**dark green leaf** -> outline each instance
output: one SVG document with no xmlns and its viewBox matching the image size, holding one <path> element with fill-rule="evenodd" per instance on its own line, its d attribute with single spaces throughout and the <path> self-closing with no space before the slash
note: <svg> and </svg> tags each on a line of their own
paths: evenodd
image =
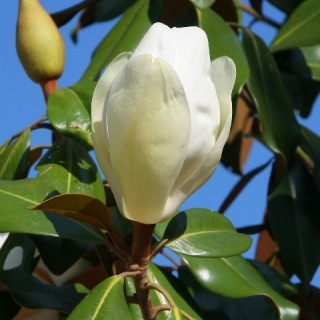
<svg viewBox="0 0 320 320">
<path fill-rule="evenodd" d="M 292 107 L 298 112 L 301 117 L 306 118 L 309 116 L 315 101 L 319 93 L 320 89 L 320 82 L 310 79 L 286 73 L 281 73 L 284 85 L 290 100 Z"/>
<path fill-rule="evenodd" d="M 124 319 L 128 320 L 132 319 L 130 312 L 123 293 L 123 286 L 124 278 L 117 276 L 113 276 L 104 281 L 94 288 L 85 298 L 75 309 L 68 318 L 68 320 L 88 320 L 86 319 L 97 320 Z"/>
<path fill-rule="evenodd" d="M 63 287 L 57 287 L 43 283 L 31 275 L 35 266 L 35 262 L 38 262 L 34 258 L 35 248 L 31 241 L 23 234 L 10 234 L 0 251 L 0 282 L 8 287 L 14 299 L 21 305 L 29 309 L 40 308 L 47 308 L 60 310 L 66 312 L 70 312 L 80 301 L 84 296 L 85 288 L 80 285 L 75 285 Z"/>
<path fill-rule="evenodd" d="M 128 9 L 116 26 L 112 29 L 95 50 L 90 64 L 83 75 L 80 81 L 85 79 L 96 80 L 99 76 L 101 71 L 119 54 L 126 51 L 133 51 L 150 26 L 150 22 L 148 18 L 148 0 L 140 0 L 129 9 Z"/>
<path fill-rule="evenodd" d="M 320 80 L 320 44 L 312 46 L 298 48 L 277 52 L 274 55 L 275 58 L 280 70 L 284 72 L 290 73 L 306 78 L 310 78 L 316 80 Z"/>
<path fill-rule="evenodd" d="M 94 0 L 88 0 L 82 2 L 67 9 L 51 14 L 51 16 L 52 18 L 59 27 L 62 26 L 68 22 L 79 12 L 87 7 L 91 5 L 96 1 Z"/>
<path fill-rule="evenodd" d="M 279 184 L 271 193 L 268 198 L 268 220 L 270 224 L 272 233 L 280 248 L 281 256 L 284 261 L 297 276 L 304 282 L 309 282 L 312 278 L 320 263 L 320 221 L 319 217 L 320 213 L 320 200 L 319 193 L 312 178 L 305 169 L 299 162 L 295 161 L 291 165 L 288 172 L 286 172 Z"/>
<path fill-rule="evenodd" d="M 124 287 L 124 291 L 127 297 L 132 297 L 134 296 L 136 292 L 133 280 L 131 277 L 127 277 L 125 278 Z M 140 308 L 137 304 L 131 303 L 129 303 L 128 306 L 133 320 L 141 320 L 142 318 L 142 316 Z M 162 314 L 163 313 L 160 313 L 157 320 L 164 320 Z"/>
<path fill-rule="evenodd" d="M 70 88 L 61 88 L 52 93 L 48 99 L 47 114 L 50 121 L 57 131 L 68 137 L 76 140 L 85 146 L 92 149 L 93 147 L 93 143 L 91 137 L 91 122 L 90 113 L 87 105 L 85 105 L 77 93 Z M 89 90 L 92 89 L 90 85 Z M 82 91 L 85 96 L 86 93 Z"/>
<path fill-rule="evenodd" d="M 112 220 L 112 224 L 114 227 L 118 232 L 118 233 L 124 237 L 125 236 L 131 231 L 132 231 L 132 221 L 126 218 L 122 215 L 117 207 L 113 207 L 109 208 L 111 214 Z"/>
<path fill-rule="evenodd" d="M 272 51 L 276 51 L 283 50 L 296 47 L 308 46 L 320 43 L 320 33 L 315 30 L 320 30 L 320 8 L 318 0 L 309 0 L 307 1 L 303 1 L 290 16 L 288 19 L 280 29 L 277 35 L 273 41 L 270 47 Z"/>
<path fill-rule="evenodd" d="M 138 0 L 116 0 L 118 1 L 110 0 L 104 0 L 97 2 L 95 5 L 95 21 L 99 22 L 102 21 L 107 21 L 116 17 L 121 14 L 128 8 L 134 4 Z"/>
<path fill-rule="evenodd" d="M 25 233 L 56 236 L 60 236 L 64 238 L 88 242 L 96 244 L 100 244 L 105 242 L 106 237 L 101 231 L 86 224 L 53 214 L 45 213 L 35 210 L 28 210 L 27 208 L 39 205 L 46 197 L 54 192 L 54 188 L 41 179 L 26 179 L 15 181 L 0 181 L 0 212 L 1 210 L 0 220 L 1 232 Z"/>
<path fill-rule="evenodd" d="M 25 234 L 17 234 L 11 233 L 8 237 L 5 242 L 1 248 L 0 253 L 0 274 L 7 269 L 17 268 L 31 274 L 35 267 L 34 261 L 35 247 Z"/>
<path fill-rule="evenodd" d="M 60 275 L 69 269 L 84 253 L 92 248 L 94 244 L 85 242 L 75 241 L 67 239 L 54 237 L 35 235 L 29 235 L 29 237 L 33 242 L 37 248 L 40 255 L 44 263 L 48 268 L 54 275 Z"/>
<path fill-rule="evenodd" d="M 27 308 L 31 309 L 46 308 L 59 310 L 68 313 L 70 313 L 75 307 L 85 296 L 86 290 L 81 284 L 57 287 L 52 285 L 45 284 L 31 275 L 18 269 L 10 269 L 0 275 L 0 282 L 7 286 L 15 300 L 21 305 Z"/>
<path fill-rule="evenodd" d="M 243 44 L 250 66 L 251 75 L 248 81 L 248 87 L 253 98 L 257 106 L 258 110 L 259 119 L 262 125 L 262 137 L 270 149 L 278 155 L 277 170 L 277 180 L 281 175 L 283 170 L 300 140 L 300 130 L 292 109 L 276 64 L 270 52 L 262 40 L 247 29 L 243 30 Z"/>
<path fill-rule="evenodd" d="M 14 318 L 20 310 L 21 307 L 15 302 L 11 295 L 9 291 L 1 291 L 0 294 L 0 304 L 1 316 L 1 320 L 10 320 L 14 319 Z"/>
<path fill-rule="evenodd" d="M 204 313 L 205 314 L 201 319 L 209 320 L 213 319 L 226 320 L 231 320 L 235 319 L 240 320 L 274 320 L 278 319 L 277 315 L 275 311 L 263 296 L 255 296 L 238 299 L 233 299 L 220 296 L 204 288 L 194 277 L 187 266 L 182 266 L 178 268 L 179 277 L 188 288 L 189 292 L 192 294 L 194 299 Z"/>
<path fill-rule="evenodd" d="M 7 142 L 2 146 L 0 148 L 0 179 L 5 180 L 13 180 L 20 179 L 24 178 L 26 167 L 27 169 L 27 164 L 30 146 L 30 131 L 31 130 L 27 129 L 19 136 L 17 140 L 10 144 Z"/>
<path fill-rule="evenodd" d="M 312 176 L 317 186 L 319 192 L 320 190 L 320 137 L 308 129 L 302 126 L 301 125 L 302 138 L 301 145 L 302 149 L 306 152 L 311 159 L 312 160 L 311 171 Z"/>
<path fill-rule="evenodd" d="M 236 82 L 233 91 L 233 95 L 237 94 L 249 76 L 249 68 L 248 63 L 236 34 L 234 32 L 219 15 L 209 8 L 208 10 L 202 11 L 198 11 L 199 25 L 206 33 L 208 37 L 211 60 L 221 56 L 227 56 L 231 58 L 234 62 L 236 66 L 237 71 Z"/>
<path fill-rule="evenodd" d="M 271 3 L 286 13 L 290 14 L 300 3 L 304 1 L 305 0 L 267 0 Z"/>
<path fill-rule="evenodd" d="M 201 10 L 204 10 L 209 8 L 215 1 L 216 0 L 191 0 L 191 1 L 195 6 Z"/>
<path fill-rule="evenodd" d="M 70 193 L 82 193 L 96 198 L 105 203 L 105 196 L 102 182 L 96 166 L 85 147 L 73 140 L 67 138 L 57 139 L 55 143 L 43 157 L 36 168 L 39 172 L 38 177 L 49 183 L 58 191 L 63 194 Z"/>
<path fill-rule="evenodd" d="M 267 297 L 269 300 L 277 309 L 281 320 L 289 320 L 298 319 L 299 311 L 299 307 L 287 300 L 282 296 L 273 290 L 267 283 L 258 271 L 247 261 L 240 256 L 225 258 L 201 258 L 188 256 L 184 255 L 183 258 L 187 263 L 192 273 L 203 287 L 217 294 L 231 298 L 242 298 L 251 296 L 260 295 Z"/>
<path fill-rule="evenodd" d="M 207 209 L 190 209 L 178 214 L 171 219 L 161 239 L 168 239 L 165 245 L 175 252 L 193 256 L 212 257 L 223 257 L 235 255 L 245 252 L 250 248 L 252 240 L 249 236 L 243 234 L 237 233 L 229 220 L 220 214 Z M 156 226 L 155 233 L 159 238 L 161 235 L 159 229 Z"/>
<path fill-rule="evenodd" d="M 256 260 L 249 260 L 249 261 L 254 267 L 258 269 L 260 273 L 264 276 L 267 281 L 272 288 L 279 293 L 284 296 L 289 296 L 294 294 L 297 293 L 297 290 L 291 282 L 286 277 L 281 274 L 275 269 L 266 264 Z"/>
</svg>

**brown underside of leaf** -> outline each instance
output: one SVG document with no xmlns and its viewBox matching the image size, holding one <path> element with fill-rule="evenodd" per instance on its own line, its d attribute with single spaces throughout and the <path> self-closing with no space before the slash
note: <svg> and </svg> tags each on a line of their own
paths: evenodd
<svg viewBox="0 0 320 320">
<path fill-rule="evenodd" d="M 240 96 L 237 102 L 235 115 L 230 134 L 227 142 L 224 148 L 221 160 L 224 166 L 232 168 L 232 172 L 242 175 L 245 163 L 250 153 L 251 148 L 253 140 L 253 138 L 248 136 L 251 131 L 252 124 L 254 119 L 252 111 L 249 108 L 244 100 Z"/>
</svg>

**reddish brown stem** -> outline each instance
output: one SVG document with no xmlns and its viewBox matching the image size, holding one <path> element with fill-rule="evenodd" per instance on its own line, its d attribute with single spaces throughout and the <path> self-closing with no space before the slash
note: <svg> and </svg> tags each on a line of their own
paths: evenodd
<svg viewBox="0 0 320 320">
<path fill-rule="evenodd" d="M 52 80 L 45 81 L 40 83 L 40 85 L 42 89 L 44 96 L 46 102 L 47 102 L 50 95 L 52 93 L 57 90 L 58 86 L 57 85 L 57 80 L 55 79 L 50 79 Z"/>
<path fill-rule="evenodd" d="M 133 278 L 134 283 L 136 290 L 136 294 L 138 301 L 142 314 L 144 320 L 156 320 L 156 310 L 152 305 L 151 298 L 149 294 L 147 274 L 148 262 L 149 264 L 151 252 L 150 252 L 153 232 L 155 225 L 148 225 L 137 222 L 133 222 L 133 238 L 132 249 L 130 259 L 129 271 L 139 271 Z"/>
</svg>

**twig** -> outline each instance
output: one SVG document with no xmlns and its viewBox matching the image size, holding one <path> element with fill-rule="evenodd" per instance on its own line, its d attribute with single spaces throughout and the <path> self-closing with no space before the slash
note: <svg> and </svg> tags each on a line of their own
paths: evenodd
<svg viewBox="0 0 320 320">
<path fill-rule="evenodd" d="M 163 250 L 162 249 L 161 254 L 174 264 L 175 268 L 173 269 L 177 270 L 178 267 L 179 269 L 180 263 L 176 260 L 170 255 Z"/>
<path fill-rule="evenodd" d="M 169 310 L 170 311 L 172 309 L 170 305 L 166 304 L 161 304 L 163 305 L 160 305 L 156 307 L 155 306 L 156 314 L 157 314 L 163 311 Z M 184 317 L 185 319 L 190 320 L 196 320 L 193 318 L 188 314 L 184 311 L 179 308 L 179 310 Z"/>
<path fill-rule="evenodd" d="M 281 25 L 271 19 L 261 15 L 256 10 L 249 6 L 244 3 L 240 2 L 239 1 L 239 5 L 242 10 L 245 11 L 250 14 L 255 18 L 258 20 L 260 20 L 269 24 L 276 28 L 280 28 L 281 26 Z"/>
<path fill-rule="evenodd" d="M 10 143 L 15 139 L 18 137 L 28 128 L 31 130 L 35 129 L 39 127 L 40 123 L 47 120 L 47 116 L 43 116 L 31 124 L 25 129 L 13 135 L 10 139 L 9 143 Z"/>
<path fill-rule="evenodd" d="M 107 241 L 103 244 L 107 247 L 112 251 L 121 259 L 127 264 L 129 261 L 127 256 L 124 252 L 119 249 L 109 241 Z"/>
<path fill-rule="evenodd" d="M 266 228 L 265 224 L 258 224 L 260 225 L 255 225 L 239 228 L 235 229 L 238 231 L 236 232 L 247 234 L 254 234 L 259 233 L 265 229 L 267 229 Z"/>
<path fill-rule="evenodd" d="M 176 305 L 174 301 L 170 295 L 163 287 L 158 284 L 154 283 L 149 283 L 146 288 L 149 290 L 152 289 L 156 290 L 162 294 L 166 299 L 172 308 L 175 307 L 176 307 Z"/>
</svg>

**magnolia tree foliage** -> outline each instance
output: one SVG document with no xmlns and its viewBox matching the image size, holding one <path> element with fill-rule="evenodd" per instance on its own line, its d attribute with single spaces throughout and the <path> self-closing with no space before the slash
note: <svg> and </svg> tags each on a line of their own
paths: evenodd
<svg viewBox="0 0 320 320">
<path fill-rule="evenodd" d="M 37 0 L 21 0 L 17 28 L 17 51 L 22 64 L 30 78 L 41 86 L 47 103 L 46 116 L 2 143 L 0 147 L 0 232 L 10 233 L 0 250 L 0 311 L 1 319 L 117 319 L 285 319 L 317 319 L 319 315 L 318 289 L 309 284 L 320 263 L 320 137 L 299 123 L 299 119 L 309 117 L 320 88 L 320 4 L 316 0 L 251 0 L 251 7 L 237 0 L 87 0 L 49 16 Z M 80 17 L 78 27 L 71 33 L 74 40 L 83 27 L 121 15 L 118 22 L 93 51 L 92 59 L 79 81 L 69 87 L 57 88 L 57 79 L 63 73 L 64 44 L 57 28 L 65 24 L 78 13 Z M 223 213 L 251 180 L 268 166 L 272 166 L 263 224 L 236 230 Z M 240 177 L 217 213 L 207 209 L 177 210 L 180 204 L 210 177 L 221 157 L 221 163 Z M 243 169 L 254 139 L 272 152 L 273 158 L 245 175 Z M 272 26 L 278 31 L 270 46 L 241 22 L 245 10 L 258 21 Z M 30 130 L 52 131 L 51 147 L 32 145 Z M 287 17 L 279 25 L 261 9 L 266 1 L 277 7 Z M 245 259 L 240 255 L 251 247 L 249 234 L 260 234 L 254 261 Z M 168 258 L 167 266 L 159 266 L 151 259 L 162 254 Z M 38 174 L 35 178 L 28 178 L 30 169 L 35 164 Z M 105 177 L 101 177 L 92 150 L 96 155 Z M 301 280 L 300 285 L 289 282 L 293 274 Z"/>
</svg>

